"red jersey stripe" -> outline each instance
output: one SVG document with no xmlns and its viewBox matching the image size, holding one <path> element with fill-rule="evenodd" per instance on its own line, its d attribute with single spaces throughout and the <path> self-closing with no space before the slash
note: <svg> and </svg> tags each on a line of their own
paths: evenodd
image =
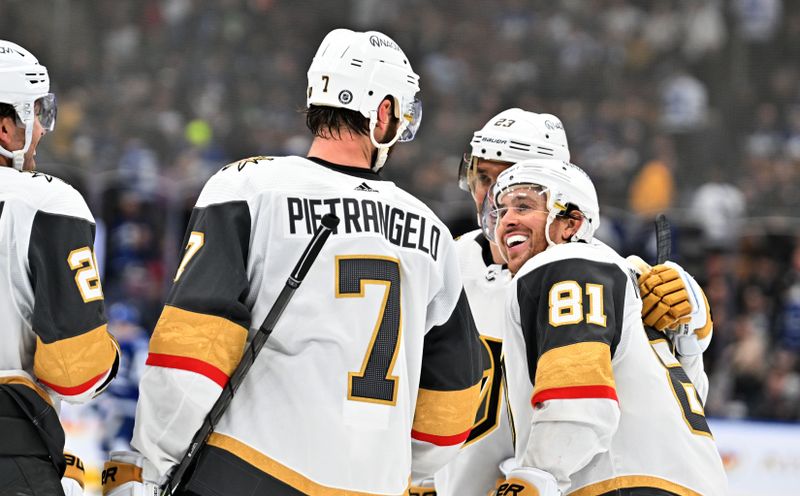
<svg viewBox="0 0 800 496">
<path fill-rule="evenodd" d="M 69 387 L 56 385 L 40 379 L 37 380 L 57 393 L 63 396 L 76 396 L 85 392 L 94 386 L 94 385 L 108 374 L 108 370 L 107 370 L 84 383 L 76 386 Z"/>
<path fill-rule="evenodd" d="M 557 388 L 553 388 L 541 391 L 537 393 L 532 397 L 531 402 L 533 405 L 547 400 L 556 399 L 571 399 L 594 398 L 601 398 L 618 400 L 615 388 L 603 385 L 593 385 L 591 386 L 578 386 Z"/>
<path fill-rule="evenodd" d="M 423 433 L 412 429 L 411 433 L 413 439 L 427 442 L 439 446 L 454 446 L 463 443 L 469 436 L 471 429 L 459 434 L 447 436 Z"/>
<path fill-rule="evenodd" d="M 148 365 L 170 368 L 179 369 L 197 373 L 205 376 L 223 387 L 226 385 L 230 377 L 221 370 L 213 365 L 198 359 L 187 357 L 172 355 L 153 353 L 149 353 L 146 363 Z"/>
</svg>

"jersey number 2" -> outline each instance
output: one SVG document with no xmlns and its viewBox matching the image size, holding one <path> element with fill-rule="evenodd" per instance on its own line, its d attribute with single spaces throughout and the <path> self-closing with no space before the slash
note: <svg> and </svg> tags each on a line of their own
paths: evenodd
<svg viewBox="0 0 800 496">
<path fill-rule="evenodd" d="M 398 354 L 401 330 L 401 293 L 399 260 L 388 257 L 361 255 L 336 257 L 336 298 L 360 298 L 365 296 L 365 286 L 371 284 L 385 287 L 381 306 L 361 368 L 360 372 L 348 372 L 348 399 L 353 400 L 392 405 L 396 403 L 398 378 L 390 374 Z"/>
<path fill-rule="evenodd" d="M 77 271 L 74 278 L 76 284 L 83 300 L 86 303 L 103 299 L 103 293 L 98 272 L 96 258 L 92 250 L 88 247 L 82 247 L 69 253 L 67 260 L 69 267 L 73 270 Z"/>
</svg>

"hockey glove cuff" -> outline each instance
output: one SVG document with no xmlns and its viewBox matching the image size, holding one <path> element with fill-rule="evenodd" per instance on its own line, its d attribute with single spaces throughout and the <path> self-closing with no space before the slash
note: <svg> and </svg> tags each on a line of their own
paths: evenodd
<svg viewBox="0 0 800 496">
<path fill-rule="evenodd" d="M 506 480 L 500 481 L 498 485 L 489 496 L 561 496 L 561 492 L 558 488 L 557 482 L 554 476 L 548 472 L 539 469 L 528 467 L 517 467 L 511 468 L 515 463 L 514 458 L 509 458 L 500 464 L 500 470 L 506 476 Z"/>
<path fill-rule="evenodd" d="M 412 482 L 412 484 L 408 490 L 408 496 L 436 496 L 436 492 L 433 478 L 428 478 L 416 483 Z"/>
<path fill-rule="evenodd" d="M 676 270 L 684 282 L 691 308 L 688 321 L 680 324 L 670 329 L 671 338 L 679 355 L 686 356 L 691 356 L 703 353 L 709 346 L 711 339 L 713 327 L 709 305 L 706 297 L 702 289 L 693 277 L 677 264 L 667 261 L 666 265 Z"/>
<path fill-rule="evenodd" d="M 159 476 L 157 469 L 142 455 L 136 452 L 128 451 L 116 451 L 111 453 L 110 460 L 106 462 L 102 475 L 103 496 L 159 496 L 160 490 L 158 482 Z"/>
<path fill-rule="evenodd" d="M 84 464 L 80 458 L 68 452 L 64 452 L 64 456 L 66 461 L 66 469 L 61 481 L 62 487 L 66 496 L 83 496 L 84 482 L 84 473 L 85 475 Z"/>
</svg>

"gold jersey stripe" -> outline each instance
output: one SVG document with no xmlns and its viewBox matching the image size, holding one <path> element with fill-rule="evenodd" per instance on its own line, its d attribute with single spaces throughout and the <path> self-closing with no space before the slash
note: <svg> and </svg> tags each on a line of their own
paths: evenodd
<svg viewBox="0 0 800 496">
<path fill-rule="evenodd" d="M 313 496 L 376 496 L 371 493 L 367 493 L 333 488 L 321 485 L 313 481 L 276 461 L 237 439 L 215 432 L 210 435 L 208 444 L 227 451 L 261 471 L 306 494 Z"/>
<path fill-rule="evenodd" d="M 52 399 L 48 393 L 34 382 L 23 376 L 0 376 L 0 384 L 18 384 L 23 385 L 32 389 L 45 401 L 52 406 L 53 404 Z"/>
<path fill-rule="evenodd" d="M 615 389 L 615 383 L 611 363 L 610 347 L 606 343 L 596 342 L 582 342 L 552 349 L 544 353 L 538 361 L 535 380 L 534 396 L 543 391 L 558 388 L 582 386 L 607 386 Z"/>
<path fill-rule="evenodd" d="M 210 364 L 230 376 L 240 361 L 248 334 L 247 329 L 222 317 L 193 312 L 166 305 L 159 319 L 150 342 L 149 353 L 191 358 Z"/>
<path fill-rule="evenodd" d="M 480 399 L 480 382 L 464 390 L 448 391 L 438 391 L 421 388 L 419 389 L 412 429 L 417 432 L 440 436 L 452 436 L 461 434 L 470 429 L 474 423 Z"/>
<path fill-rule="evenodd" d="M 655 488 L 671 492 L 679 496 L 702 496 L 702 494 L 680 485 L 658 477 L 642 475 L 631 475 L 627 476 L 623 476 L 595 483 L 572 492 L 568 493 L 569 496 L 598 496 L 613 490 L 642 487 L 645 488 Z"/>
<path fill-rule="evenodd" d="M 95 385 L 112 366 L 116 357 L 117 347 L 114 343 L 114 338 L 107 332 L 107 326 L 104 324 L 94 329 L 79 335 L 49 343 L 44 343 L 38 336 L 34 358 L 34 375 L 41 381 L 60 393 L 68 395 L 75 395 L 80 394 Z"/>
</svg>

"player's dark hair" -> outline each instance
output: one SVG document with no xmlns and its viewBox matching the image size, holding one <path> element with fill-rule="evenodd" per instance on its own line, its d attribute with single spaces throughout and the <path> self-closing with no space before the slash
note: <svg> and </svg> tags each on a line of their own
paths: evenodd
<svg viewBox="0 0 800 496">
<path fill-rule="evenodd" d="M 10 117 L 14 118 L 17 116 L 16 111 L 12 105 L 5 103 L 0 103 L 0 118 Z"/>
<path fill-rule="evenodd" d="M 327 138 L 341 138 L 342 131 L 349 131 L 356 134 L 369 135 L 369 119 L 357 111 L 341 108 L 311 105 L 305 112 L 306 116 L 306 124 L 309 129 L 316 137 Z"/>
</svg>

